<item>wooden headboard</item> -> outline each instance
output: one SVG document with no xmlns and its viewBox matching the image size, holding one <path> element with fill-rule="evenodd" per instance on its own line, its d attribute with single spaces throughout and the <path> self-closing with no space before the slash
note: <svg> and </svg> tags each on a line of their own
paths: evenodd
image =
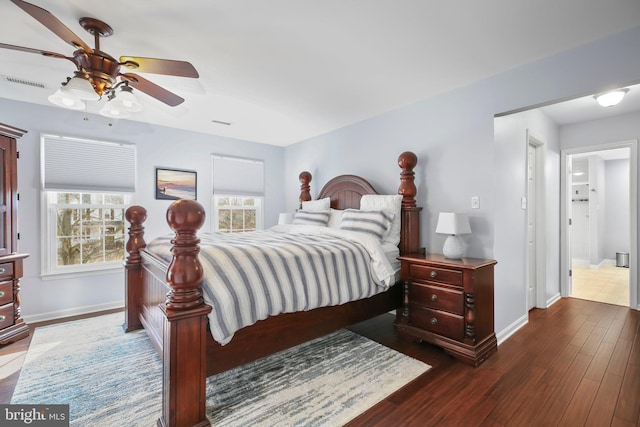
<svg viewBox="0 0 640 427">
<path fill-rule="evenodd" d="M 414 181 L 414 174 L 413 170 L 417 164 L 417 156 L 411 152 L 403 152 L 398 159 L 398 165 L 402 170 L 400 174 L 400 185 L 398 189 L 398 194 L 402 195 L 401 226 L 401 240 L 399 246 L 401 255 L 418 252 L 420 245 L 420 215 L 421 207 L 416 207 L 415 196 L 417 192 Z M 369 194 L 379 194 L 371 184 L 364 178 L 354 175 L 340 175 L 327 182 L 321 190 L 317 199 L 329 197 L 331 201 L 330 206 L 334 209 L 359 209 L 362 195 Z M 303 201 L 311 201 L 310 184 L 312 177 L 311 172 L 305 171 L 299 174 L 300 184 L 300 208 Z"/>
</svg>

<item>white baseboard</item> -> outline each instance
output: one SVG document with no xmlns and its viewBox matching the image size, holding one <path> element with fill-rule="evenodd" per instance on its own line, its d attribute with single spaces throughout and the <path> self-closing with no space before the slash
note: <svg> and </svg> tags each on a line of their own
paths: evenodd
<svg viewBox="0 0 640 427">
<path fill-rule="evenodd" d="M 23 316 L 23 320 L 28 324 L 64 318 L 74 316 L 87 314 L 121 308 L 124 308 L 124 300 L 107 303 L 80 307 L 38 314 L 27 316 Z"/>
<path fill-rule="evenodd" d="M 560 300 L 562 298 L 560 293 L 557 293 L 549 299 L 547 301 L 547 308 L 548 308 L 556 302 Z"/>
<path fill-rule="evenodd" d="M 497 340 L 497 344 L 499 345 L 506 340 L 517 331 L 528 323 L 528 313 L 527 313 L 503 330 L 497 333 L 496 336 Z"/>
</svg>

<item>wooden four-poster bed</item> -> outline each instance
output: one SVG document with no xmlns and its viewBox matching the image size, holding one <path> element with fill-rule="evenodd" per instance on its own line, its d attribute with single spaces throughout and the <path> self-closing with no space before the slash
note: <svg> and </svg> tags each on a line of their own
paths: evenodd
<svg viewBox="0 0 640 427">
<path fill-rule="evenodd" d="M 157 424 L 163 426 L 205 426 L 210 424 L 205 412 L 206 396 L 205 381 L 207 377 L 313 339 L 395 309 L 403 305 L 404 291 L 400 283 L 396 283 L 387 290 L 370 297 L 342 304 L 272 316 L 237 331 L 229 343 L 222 345 L 213 339 L 208 329 L 208 315 L 213 308 L 204 302 L 201 286 L 203 272 L 198 256 L 200 249 L 197 233 L 205 218 L 203 207 L 195 201 L 180 200 L 171 204 L 166 213 L 167 222 L 175 234 L 172 261 L 168 263 L 148 251 L 143 226 L 147 213 L 141 206 L 132 206 L 126 210 L 126 218 L 130 225 L 126 248 L 128 255 L 125 265 L 126 294 L 125 331 L 133 331 L 144 327 L 163 361 L 163 410 Z M 412 152 L 403 152 L 397 160 L 401 170 L 398 194 L 402 196 L 400 242 L 398 246 L 400 255 L 417 252 L 419 248 L 420 225 L 419 216 L 422 208 L 416 207 L 414 174 L 417 158 Z M 329 197 L 332 210 L 359 209 L 362 195 L 379 193 L 364 179 L 353 175 L 341 175 L 330 180 L 320 191 L 318 199 Z M 299 177 L 301 184 L 300 202 L 311 201 L 310 189 L 311 173 L 303 172 Z"/>
</svg>

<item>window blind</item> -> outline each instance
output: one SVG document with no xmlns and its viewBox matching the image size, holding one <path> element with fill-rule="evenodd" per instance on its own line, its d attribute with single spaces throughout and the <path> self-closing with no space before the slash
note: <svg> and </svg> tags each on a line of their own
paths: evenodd
<svg viewBox="0 0 640 427">
<path fill-rule="evenodd" d="M 259 160 L 255 160 L 220 156 L 214 155 L 212 160 L 213 178 L 213 193 L 217 194 L 262 196 L 264 192 L 264 163 Z"/>
<path fill-rule="evenodd" d="M 74 191 L 97 192 L 135 193 L 136 171 L 136 147 L 132 144 L 117 143 L 79 139 L 53 135 L 42 135 L 41 142 L 41 169 L 42 189 L 50 191 Z"/>
</svg>

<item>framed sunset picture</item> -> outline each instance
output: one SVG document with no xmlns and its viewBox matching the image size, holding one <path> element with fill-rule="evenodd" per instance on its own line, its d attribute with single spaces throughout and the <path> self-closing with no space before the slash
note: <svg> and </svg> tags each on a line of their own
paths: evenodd
<svg viewBox="0 0 640 427">
<path fill-rule="evenodd" d="M 156 167 L 156 180 L 155 199 L 174 200 L 182 199 L 193 200 L 197 200 L 197 173 L 193 171 L 172 169 Z"/>
</svg>

